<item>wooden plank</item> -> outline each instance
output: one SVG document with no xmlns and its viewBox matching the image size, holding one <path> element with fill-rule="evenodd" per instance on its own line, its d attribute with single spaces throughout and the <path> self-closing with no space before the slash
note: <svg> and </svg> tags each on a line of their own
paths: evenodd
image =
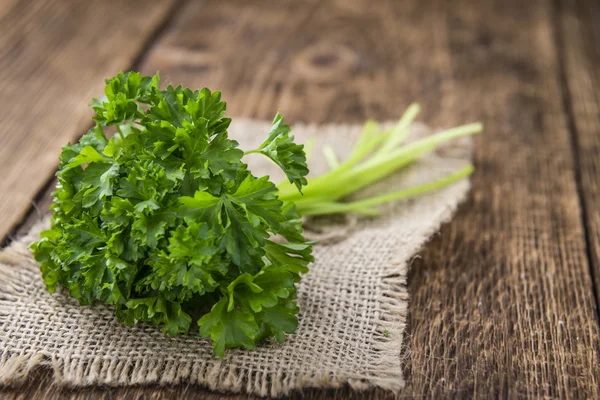
<svg viewBox="0 0 600 400">
<path fill-rule="evenodd" d="M 0 182 L 0 240 L 6 236 L 31 207 L 31 201 L 53 173 L 58 162 L 57 155 L 62 145 L 77 138 L 89 127 L 91 115 L 87 106 L 92 98 L 103 95 L 103 79 L 131 66 L 153 32 L 169 11 L 173 1 L 150 1 L 136 0 L 124 2 L 107 1 L 95 2 L 62 1 L 2 2 L 0 9 L 0 69 L 3 73 L 0 82 L 0 108 L 3 114 L 0 135 L 0 170 L 3 176 Z"/>
<path fill-rule="evenodd" d="M 221 90 L 231 116 L 272 119 L 279 108 L 289 122 L 324 122 L 361 123 L 368 117 L 382 119 L 397 118 L 413 100 L 422 103 L 426 119 L 431 120 L 443 107 L 444 96 L 437 95 L 452 90 L 443 79 L 449 71 L 442 69 L 446 53 L 432 55 L 428 50 L 441 44 L 429 34 L 433 29 L 428 2 L 410 1 L 403 2 L 385 1 L 375 7 L 367 0 L 338 1 L 282 2 L 265 1 L 249 2 L 241 0 L 222 2 L 213 0 L 204 2 L 190 2 L 174 23 L 171 31 L 155 44 L 142 68 L 147 75 L 160 70 L 163 82 L 171 82 L 197 88 L 206 86 L 214 90 Z M 391 12 L 399 21 L 390 17 Z"/>
<path fill-rule="evenodd" d="M 566 114 L 563 106 L 550 0 L 535 0 L 522 4 L 517 0 L 446 2 L 442 0 L 383 2 L 374 8 L 369 0 L 319 2 L 305 7 L 296 2 L 241 1 L 221 2 L 188 3 L 166 34 L 147 57 L 143 69 L 148 73 L 160 70 L 166 81 L 223 90 L 231 115 L 270 118 L 278 107 L 292 121 L 360 122 L 366 118 L 386 119 L 396 117 L 410 101 L 420 101 L 425 109 L 424 120 L 439 127 L 479 119 L 487 125 L 485 135 L 478 139 L 473 194 L 457 216 L 425 250 L 414 266 L 410 281 L 411 309 L 407 373 L 409 385 L 400 395 L 407 397 L 600 397 L 598 354 L 600 344 L 574 172 Z M 192 386 L 165 388 L 90 389 L 76 392 L 62 391 L 47 385 L 31 386 L 25 391 L 11 393 L 17 398 L 45 394 L 48 398 L 71 395 L 75 398 L 182 397 L 220 397 Z M 295 394 L 307 398 L 360 398 L 364 395 L 345 390 L 335 391 L 305 391 Z M 365 397 L 378 399 L 386 394 L 371 390 Z"/>
<path fill-rule="evenodd" d="M 552 3 L 545 1 L 500 1 L 490 2 L 463 1 L 440 5 L 435 11 L 444 14 L 443 22 L 452 69 L 454 117 L 448 123 L 480 117 L 486 126 L 485 133 L 479 140 L 476 154 L 477 172 L 473 180 L 473 195 L 456 219 L 447 226 L 414 267 L 411 282 L 411 384 L 404 393 L 417 396 L 422 394 L 485 397 L 492 393 L 501 397 L 596 398 L 600 396 L 599 336 L 574 171 L 569 132 L 559 77 L 559 62 L 554 40 Z"/>
<path fill-rule="evenodd" d="M 598 26 L 600 15 L 600 3 L 589 0 L 565 1 L 559 1 L 558 28 L 560 34 L 559 51 L 563 66 L 565 90 L 574 132 L 574 150 L 579 172 L 578 181 L 584 209 L 583 219 L 588 235 L 588 247 L 595 284 L 597 306 L 600 308 L 600 140 L 600 50 L 597 46 L 600 41 L 600 30 Z"/>
</svg>

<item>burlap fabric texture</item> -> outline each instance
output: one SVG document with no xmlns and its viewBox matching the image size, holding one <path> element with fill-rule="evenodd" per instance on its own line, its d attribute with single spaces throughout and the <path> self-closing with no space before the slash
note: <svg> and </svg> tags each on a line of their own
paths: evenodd
<svg viewBox="0 0 600 400">
<path fill-rule="evenodd" d="M 298 287 L 298 301 L 301 311 L 298 330 L 284 344 L 264 343 L 252 352 L 240 349 L 227 351 L 223 359 L 214 358 L 210 342 L 193 332 L 185 336 L 169 337 L 158 328 L 146 325 L 126 327 L 117 323 L 112 310 L 102 305 L 82 307 L 63 293 L 48 294 L 40 277 L 39 268 L 27 247 L 49 223 L 46 217 L 25 236 L 14 242 L 0 254 L 0 384 L 13 385 L 23 382 L 37 366 L 51 367 L 56 383 L 72 386 L 97 385 L 169 384 L 183 381 L 218 390 L 276 396 L 304 387 L 332 388 L 347 384 L 356 390 L 376 386 L 393 391 L 404 387 L 401 356 L 409 296 L 406 287 L 407 267 L 418 251 L 453 213 L 468 191 L 468 179 L 451 186 L 430 194 L 384 206 L 382 216 L 371 218 L 338 218 L 307 221 L 307 235 L 323 239 L 314 249 L 316 261 Z M 377 192 L 388 191 L 438 178 L 464 166 L 471 157 L 471 140 L 465 139 L 453 143 L 425 157 L 415 165 L 368 189 Z M 303 143 L 315 135 L 318 139 L 309 164 L 312 172 L 324 172 L 327 168 L 320 152 L 323 144 L 330 144 L 341 158 L 348 154 L 362 127 L 353 125 L 298 125 L 293 129 L 297 139 Z M 270 125 L 265 122 L 234 119 L 229 135 L 238 140 L 243 148 L 254 148 L 264 137 Z M 277 183 L 281 175 L 268 159 L 252 155 L 249 162 L 255 175 L 271 174 Z M 414 124 L 411 139 L 431 133 L 423 125 Z"/>
</svg>

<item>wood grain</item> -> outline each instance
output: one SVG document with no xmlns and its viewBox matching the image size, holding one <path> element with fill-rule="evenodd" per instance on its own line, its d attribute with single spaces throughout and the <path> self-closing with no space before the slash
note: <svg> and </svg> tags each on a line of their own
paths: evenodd
<svg viewBox="0 0 600 400">
<path fill-rule="evenodd" d="M 159 69 L 164 81 L 222 90 L 232 116 L 271 118 L 278 108 L 293 122 L 360 122 L 367 118 L 387 119 L 396 117 L 411 101 L 419 101 L 425 110 L 423 120 L 437 127 L 482 119 L 487 129 L 478 142 L 472 196 L 451 224 L 447 224 L 414 264 L 410 279 L 411 307 L 406 373 L 408 384 L 399 397 L 503 397 L 600 398 L 599 334 L 579 198 L 568 111 L 563 102 L 560 51 L 556 45 L 556 19 L 569 29 L 564 38 L 574 50 L 567 57 L 566 81 L 585 112 L 574 113 L 580 163 L 587 143 L 594 143 L 599 106 L 595 101 L 593 88 L 571 81 L 586 64 L 588 77 L 597 72 L 589 59 L 594 53 L 594 37 L 582 40 L 583 33 L 594 29 L 593 14 L 583 19 L 576 7 L 557 18 L 551 0 L 444 1 L 440 0 L 380 1 L 375 8 L 370 0 L 335 0 L 306 3 L 286 1 L 187 2 L 164 36 L 158 38 L 141 68 L 149 74 Z M 194 386 L 106 389 L 64 390 L 48 385 L 44 371 L 28 387 L 4 393 L 14 398 L 41 397 L 104 398 L 222 398 Z M 291 396 L 306 398 L 381 398 L 389 395 L 377 390 L 359 394 L 346 389 L 335 391 L 306 390 Z M 597 181 L 593 146 L 582 169 L 581 180 Z M 591 190 L 586 210 L 594 206 Z"/>
<path fill-rule="evenodd" d="M 415 396 L 428 393 L 435 397 L 443 395 L 464 395 L 486 398 L 490 392 L 500 397 L 594 398 L 600 396 L 599 336 L 577 190 L 567 117 L 563 104 L 553 23 L 553 4 L 545 1 L 515 1 L 475 2 L 461 1 L 435 10 L 444 14 L 452 71 L 455 119 L 463 120 L 479 116 L 487 127 L 477 146 L 473 195 L 460 214 L 447 226 L 414 267 L 411 283 L 411 383 L 406 392 Z"/>
<path fill-rule="evenodd" d="M 1 2 L 0 7 L 0 64 L 2 75 L 0 82 L 0 104 L 3 116 L 0 131 L 0 171 L 3 175 L 0 181 L 0 240 L 6 236 L 31 207 L 31 201 L 52 175 L 58 162 L 57 154 L 64 143 L 74 140 L 89 128 L 91 115 L 87 106 L 92 98 L 102 96 L 103 80 L 122 69 L 127 69 L 138 56 L 146 41 L 167 14 L 173 1 L 139 1 L 121 2 L 112 1 L 90 2 L 69 1 Z"/>
<path fill-rule="evenodd" d="M 442 122 L 433 118 L 444 105 L 445 98 L 439 94 L 451 90 L 444 78 L 448 72 L 444 64 L 447 53 L 431 55 L 432 48 L 443 46 L 432 34 L 436 28 L 429 9 L 431 4 L 414 1 L 401 2 L 383 1 L 373 8 L 369 1 L 264 1 L 250 2 L 240 1 L 218 2 L 189 2 L 166 35 L 158 40 L 141 69 L 148 74 L 160 71 L 164 83 L 172 82 L 193 87 L 207 87 L 222 91 L 230 116 L 272 119 L 279 108 L 288 121 L 363 123 L 366 117 L 381 119 L 398 118 L 412 101 L 421 102 L 425 111 L 424 118 L 433 123 Z"/>
<path fill-rule="evenodd" d="M 566 94 L 565 100 L 572 121 L 574 152 L 577 164 L 579 190 L 584 208 L 583 220 L 588 234 L 588 247 L 595 284 L 597 305 L 600 309 L 600 301 L 598 289 L 600 285 L 600 115 L 600 50 L 598 46 L 600 39 L 600 30 L 598 26 L 600 15 L 600 3 L 587 0 L 559 1 L 557 24 L 559 51 L 564 67 L 563 72 Z"/>
</svg>

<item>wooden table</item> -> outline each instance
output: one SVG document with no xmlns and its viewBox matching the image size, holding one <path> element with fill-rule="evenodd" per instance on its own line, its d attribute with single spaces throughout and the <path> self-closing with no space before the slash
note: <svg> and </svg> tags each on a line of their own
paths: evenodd
<svg viewBox="0 0 600 400">
<path fill-rule="evenodd" d="M 60 145 L 77 139 L 90 125 L 89 100 L 102 92 L 103 79 L 122 69 L 138 69 L 148 74 L 159 70 L 164 81 L 222 90 L 232 116 L 271 118 L 279 107 L 291 122 L 361 122 L 368 118 L 383 120 L 397 117 L 411 101 L 420 102 L 424 109 L 423 121 L 435 126 L 448 126 L 481 119 L 486 131 L 477 141 L 472 195 L 457 215 L 427 247 L 413 267 L 409 282 L 411 298 L 406 354 L 407 385 L 401 397 L 600 397 L 598 298 L 600 287 L 600 44 L 600 3 L 590 0 L 543 0 L 451 1 L 436 0 L 192 1 L 162 0 L 96 1 L 0 0 L 0 172 L 0 235 L 6 242 L 47 210 Z M 166 398 L 221 397 L 193 386 L 68 390 L 48 385 L 48 371 L 42 371 L 23 388 L 2 391 L 7 398 L 73 397 L 78 398 Z M 364 396 L 345 389 L 337 391 L 305 391 L 297 396 L 309 398 Z M 375 390 L 365 396 L 381 398 L 386 394 Z"/>
</svg>

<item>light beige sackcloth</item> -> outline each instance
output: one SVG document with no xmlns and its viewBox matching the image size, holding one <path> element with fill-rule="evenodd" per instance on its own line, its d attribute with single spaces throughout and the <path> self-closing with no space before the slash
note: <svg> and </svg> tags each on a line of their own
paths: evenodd
<svg viewBox="0 0 600 400">
<path fill-rule="evenodd" d="M 336 218 L 307 222 L 307 236 L 323 240 L 314 247 L 315 262 L 298 286 L 299 324 L 296 334 L 288 335 L 285 344 L 263 343 L 253 351 L 238 349 L 226 351 L 224 359 L 214 358 L 210 341 L 197 336 L 197 329 L 185 336 L 169 337 L 154 326 L 142 325 L 127 327 L 117 323 L 112 310 L 104 305 L 82 306 L 62 293 L 49 294 L 43 284 L 38 267 L 27 247 L 49 223 L 47 218 L 38 224 L 24 237 L 14 242 L 0 254 L 0 384 L 17 384 L 24 381 L 35 367 L 44 366 L 52 369 L 56 383 L 72 386 L 97 385 L 169 384 L 183 381 L 201 385 L 216 390 L 278 396 L 303 387 L 334 388 L 347 384 L 358 390 L 376 386 L 396 392 L 403 387 L 401 355 L 409 298 L 406 287 L 406 276 L 410 261 L 443 223 L 448 221 L 469 190 L 469 180 L 464 180 L 433 193 L 383 206 L 383 215 L 373 218 Z M 462 138 L 425 157 L 416 164 L 369 189 L 380 193 L 434 180 L 464 167 L 471 158 L 471 139 Z M 318 138 L 310 162 L 311 173 L 322 173 L 328 169 L 320 150 L 328 143 L 342 159 L 348 154 L 361 129 L 358 125 L 296 125 L 293 131 L 298 141 L 305 143 L 313 136 Z M 229 134 L 245 149 L 254 148 L 265 138 L 270 123 L 235 119 Z M 276 183 L 282 177 L 277 167 L 264 157 L 253 155 L 248 160 L 255 175 L 270 174 Z M 410 141 L 431 133 L 424 125 L 413 124 Z"/>
</svg>

